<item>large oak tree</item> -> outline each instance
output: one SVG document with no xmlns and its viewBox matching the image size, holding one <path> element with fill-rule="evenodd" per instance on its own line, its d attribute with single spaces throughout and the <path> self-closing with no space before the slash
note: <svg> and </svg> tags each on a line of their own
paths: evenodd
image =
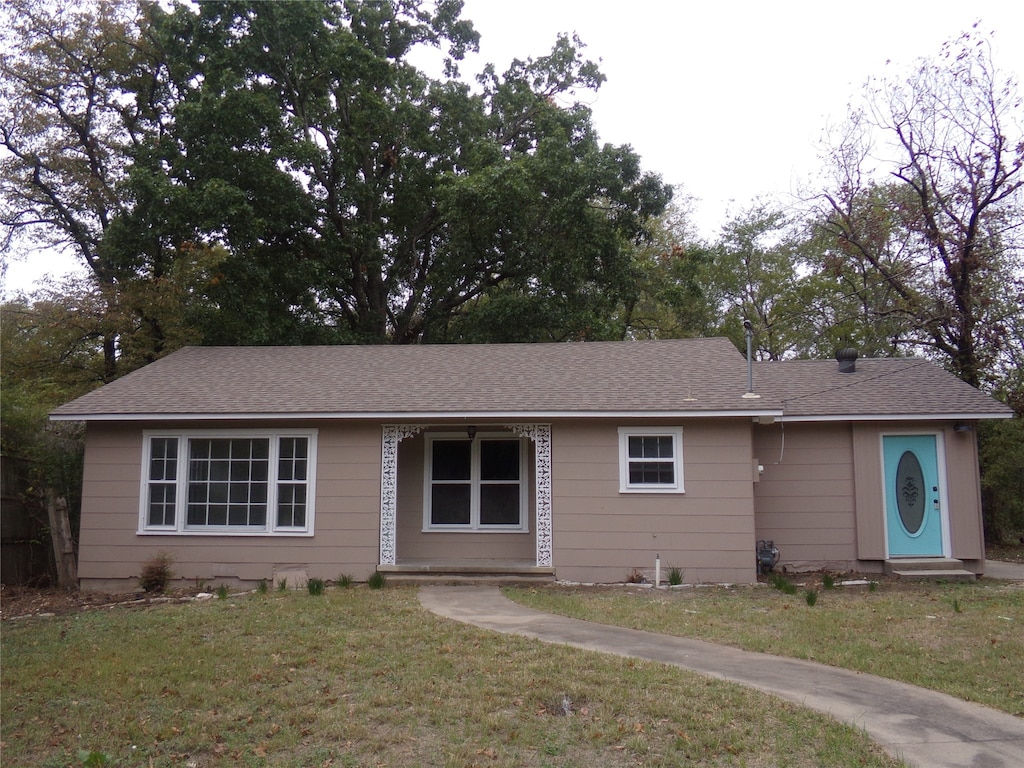
<svg viewBox="0 0 1024 768">
<path fill-rule="evenodd" d="M 630 147 L 600 146 L 587 108 L 573 98 L 578 89 L 596 89 L 604 79 L 572 38 L 560 37 L 549 56 L 513 63 L 503 75 L 487 68 L 474 88 L 454 76 L 462 53 L 476 45 L 476 32 L 459 16 L 461 2 L 445 0 L 427 11 L 417 2 L 213 2 L 177 7 L 158 22 L 174 100 L 166 142 L 132 178 L 141 188 L 171 184 L 176 202 L 190 209 L 191 237 L 205 245 L 222 244 L 228 251 L 211 296 L 222 310 L 207 338 L 230 342 L 352 341 L 366 343 L 481 339 L 586 337 L 597 307 L 631 286 L 629 243 L 645 237 L 645 220 L 665 207 L 671 192 L 656 176 L 645 174 Z M 417 46 L 436 46 L 445 56 L 445 76 L 430 76 L 409 61 Z M 502 305 L 514 306 L 519 328 L 506 323 L 487 324 L 487 318 Z M 136 230 L 147 228 L 152 214 L 136 219 Z"/>
</svg>

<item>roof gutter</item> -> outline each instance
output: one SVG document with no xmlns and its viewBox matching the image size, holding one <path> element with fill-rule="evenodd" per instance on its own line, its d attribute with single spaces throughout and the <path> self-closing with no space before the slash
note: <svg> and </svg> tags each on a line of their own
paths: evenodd
<svg viewBox="0 0 1024 768">
<path fill-rule="evenodd" d="M 82 414 L 52 413 L 49 417 L 51 421 L 110 422 L 166 421 L 318 420 L 407 421 L 432 420 L 436 421 L 469 419 L 515 421 L 531 421 L 557 419 L 603 418 L 658 419 L 744 417 L 781 417 L 783 412 L 782 408 L 762 408 L 758 409 L 715 410 L 627 411 L 576 411 L 494 412 L 485 411 L 443 412 L 430 411 L 418 412 L 293 412 L 225 413 L 128 413 Z"/>
</svg>

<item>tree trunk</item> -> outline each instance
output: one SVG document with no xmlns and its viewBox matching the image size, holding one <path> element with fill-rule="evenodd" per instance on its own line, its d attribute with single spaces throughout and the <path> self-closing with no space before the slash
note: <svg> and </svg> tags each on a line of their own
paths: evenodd
<svg viewBox="0 0 1024 768">
<path fill-rule="evenodd" d="M 64 589 L 74 589 L 78 587 L 77 565 L 70 525 L 67 503 L 65 499 L 57 497 L 53 490 L 48 490 L 47 495 L 47 504 L 50 530 L 56 565 L 58 585 Z"/>
</svg>

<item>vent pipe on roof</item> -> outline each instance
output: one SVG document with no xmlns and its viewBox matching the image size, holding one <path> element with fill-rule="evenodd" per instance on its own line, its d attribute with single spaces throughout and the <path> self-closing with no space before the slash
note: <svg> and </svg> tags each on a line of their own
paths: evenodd
<svg viewBox="0 0 1024 768">
<path fill-rule="evenodd" d="M 742 397 L 750 399 L 760 398 L 760 396 L 754 393 L 753 382 L 752 353 L 753 329 L 752 322 L 748 319 L 744 319 L 743 324 L 746 341 L 746 348 L 748 375 L 748 384 L 747 391 Z"/>
<path fill-rule="evenodd" d="M 836 354 L 836 359 L 838 362 L 838 371 L 841 373 L 854 373 L 856 370 L 856 361 L 858 357 L 858 353 L 856 349 L 852 348 L 845 348 L 839 350 Z"/>
</svg>

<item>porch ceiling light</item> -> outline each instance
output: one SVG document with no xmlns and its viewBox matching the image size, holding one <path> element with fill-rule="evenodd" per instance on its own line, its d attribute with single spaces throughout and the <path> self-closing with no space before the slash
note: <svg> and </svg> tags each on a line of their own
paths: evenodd
<svg viewBox="0 0 1024 768">
<path fill-rule="evenodd" d="M 467 428 L 467 434 L 470 440 L 474 439 L 477 432 L 477 427 L 474 425 L 468 425 Z"/>
</svg>

